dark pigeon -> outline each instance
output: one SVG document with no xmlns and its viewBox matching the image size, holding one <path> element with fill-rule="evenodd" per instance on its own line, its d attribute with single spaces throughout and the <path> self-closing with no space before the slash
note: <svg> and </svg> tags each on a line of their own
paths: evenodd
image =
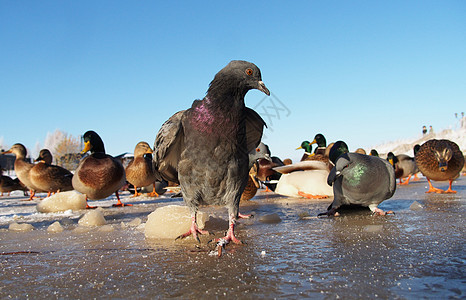
<svg viewBox="0 0 466 300">
<path fill-rule="evenodd" d="M 262 82 L 260 69 L 254 64 L 244 61 L 231 61 L 228 65 L 217 73 L 211 83 L 204 99 L 194 101 L 191 108 L 177 113 L 164 123 L 157 135 L 154 147 L 155 151 L 154 162 L 161 179 L 180 183 L 184 201 L 190 209 L 192 217 L 192 225 L 189 231 L 178 238 L 183 238 L 191 235 L 199 241 L 197 234 L 208 233 L 199 229 L 196 223 L 196 214 L 200 204 L 217 205 L 223 205 L 228 208 L 229 220 L 229 229 L 225 237 L 218 242 L 222 246 L 230 241 L 241 243 L 234 235 L 235 220 L 246 216 L 239 214 L 239 206 L 240 198 L 248 180 L 248 153 L 259 145 L 265 123 L 261 117 L 253 110 L 245 106 L 244 99 L 247 92 L 252 89 L 257 89 L 270 96 L 270 92 Z"/>
<path fill-rule="evenodd" d="M 383 215 L 394 212 L 385 212 L 377 207 L 381 202 L 392 197 L 396 189 L 396 185 L 395 174 L 393 166 L 387 161 L 378 157 L 355 153 L 349 153 L 346 143 L 339 141 L 332 146 L 330 153 L 330 158 L 335 164 L 328 177 L 327 181 L 329 185 L 333 185 L 334 199 L 327 212 L 318 215 L 338 215 L 337 211 L 341 206 L 348 205 L 358 205 L 368 207 L 375 214 Z"/>
</svg>

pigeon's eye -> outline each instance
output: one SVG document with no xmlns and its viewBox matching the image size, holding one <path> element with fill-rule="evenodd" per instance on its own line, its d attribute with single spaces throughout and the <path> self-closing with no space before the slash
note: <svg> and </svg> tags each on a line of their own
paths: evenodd
<svg viewBox="0 0 466 300">
<path fill-rule="evenodd" d="M 247 69 L 246 70 L 246 74 L 250 76 L 253 74 L 253 70 L 249 68 Z"/>
<path fill-rule="evenodd" d="M 260 148 L 256 148 L 256 152 L 260 152 Z"/>
</svg>

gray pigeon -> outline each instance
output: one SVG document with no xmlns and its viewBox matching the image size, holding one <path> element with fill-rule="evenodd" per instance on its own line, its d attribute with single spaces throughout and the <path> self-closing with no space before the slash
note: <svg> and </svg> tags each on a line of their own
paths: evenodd
<svg viewBox="0 0 466 300">
<path fill-rule="evenodd" d="M 262 142 L 260 142 L 260 144 L 248 154 L 249 160 L 249 169 L 251 169 L 255 162 L 259 159 L 266 159 L 270 161 L 271 161 L 270 152 L 269 148 L 267 145 Z"/>
<path fill-rule="evenodd" d="M 196 223 L 196 214 L 200 204 L 217 205 L 223 205 L 228 208 L 229 220 L 229 229 L 225 237 L 219 241 L 222 245 L 232 241 L 236 243 L 242 243 L 234 236 L 234 230 L 236 219 L 249 216 L 239 215 L 239 206 L 240 198 L 248 180 L 248 153 L 259 145 L 265 123 L 261 117 L 253 110 L 245 106 L 244 98 L 249 89 L 257 89 L 270 96 L 270 93 L 261 79 L 261 73 L 258 67 L 250 62 L 242 61 L 231 61 L 228 65 L 217 73 L 211 83 L 204 99 L 194 101 L 191 108 L 177 113 L 164 123 L 157 135 L 154 147 L 154 164 L 161 178 L 170 181 L 179 182 L 185 203 L 190 208 L 192 219 L 192 225 L 189 231 L 178 238 L 183 238 L 191 235 L 199 241 L 197 234 L 208 233 L 199 229 Z"/>
<path fill-rule="evenodd" d="M 392 197 L 396 188 L 396 183 L 394 169 L 390 163 L 378 157 L 355 153 L 350 153 L 346 152 L 338 156 L 335 161 L 335 166 L 331 171 L 326 182 L 331 186 L 333 183 L 334 199 L 327 212 L 318 215 L 336 215 L 337 211 L 340 206 L 354 204 L 369 207 L 370 210 L 376 214 L 383 215 L 394 212 L 385 212 L 377 207 L 381 202 Z M 341 147 L 338 141 L 333 147 Z"/>
</svg>

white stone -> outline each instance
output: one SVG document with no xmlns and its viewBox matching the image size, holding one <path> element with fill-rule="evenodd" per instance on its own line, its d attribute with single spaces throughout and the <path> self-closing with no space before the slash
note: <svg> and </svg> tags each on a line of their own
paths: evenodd
<svg viewBox="0 0 466 300">
<path fill-rule="evenodd" d="M 410 210 L 418 211 L 423 209 L 424 208 L 419 202 L 415 201 L 410 205 Z"/>
<path fill-rule="evenodd" d="M 115 228 L 111 225 L 107 224 L 107 225 L 100 226 L 98 230 L 100 232 L 111 232 L 115 230 Z"/>
<path fill-rule="evenodd" d="M 189 208 L 185 206 L 173 205 L 170 205 L 158 208 L 148 216 L 148 219 L 145 225 L 145 234 L 146 238 L 155 239 L 174 239 L 180 235 L 189 231 L 192 223 L 192 219 L 190 213 Z M 198 211 L 197 216 L 197 224 L 200 229 L 204 229 L 205 223 L 209 218 L 209 217 L 206 213 Z"/>
<path fill-rule="evenodd" d="M 139 226 L 142 222 L 142 220 L 141 219 L 137 217 L 137 218 L 134 219 L 126 224 L 127 226 L 131 227 L 135 227 Z"/>
<path fill-rule="evenodd" d="M 9 226 L 9 230 L 12 231 L 24 232 L 33 230 L 34 228 L 31 224 L 25 223 L 19 224 L 15 222 L 16 223 L 11 223 Z"/>
<path fill-rule="evenodd" d="M 280 223 L 281 221 L 281 219 L 278 214 L 274 213 L 272 214 L 270 214 L 262 216 L 259 219 L 260 222 L 265 223 L 271 224 L 276 223 Z"/>
<path fill-rule="evenodd" d="M 93 227 L 91 226 L 101 226 L 106 224 L 106 221 L 102 213 L 99 209 L 95 209 L 97 210 L 92 210 L 86 213 L 77 223 L 81 226 Z"/>
<path fill-rule="evenodd" d="M 63 212 L 71 210 L 75 211 L 77 210 L 81 210 L 86 208 L 86 196 L 75 191 L 68 191 L 66 192 L 61 192 L 44 199 L 36 206 L 38 212 L 44 213 L 59 212 Z"/>
<path fill-rule="evenodd" d="M 61 222 L 56 221 L 47 228 L 47 231 L 52 233 L 56 233 L 64 231 L 64 229 L 60 223 Z"/>
</svg>

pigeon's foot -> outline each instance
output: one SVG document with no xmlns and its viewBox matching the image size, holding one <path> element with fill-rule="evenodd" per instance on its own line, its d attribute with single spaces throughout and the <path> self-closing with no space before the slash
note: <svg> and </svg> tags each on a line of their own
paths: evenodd
<svg viewBox="0 0 466 300">
<path fill-rule="evenodd" d="M 238 213 L 238 217 L 236 218 L 241 219 L 245 219 L 254 218 L 254 215 L 253 214 L 245 215 Z"/>
<path fill-rule="evenodd" d="M 328 217 L 332 216 L 337 217 L 341 215 L 337 212 L 336 208 L 332 208 L 326 212 L 322 213 L 320 213 L 319 212 L 318 217 L 323 216 L 328 216 Z"/>
<path fill-rule="evenodd" d="M 182 239 L 191 235 L 193 235 L 193 238 L 197 240 L 200 244 L 200 238 L 199 240 L 198 234 L 205 235 L 209 235 L 209 232 L 204 230 L 199 229 L 195 221 L 195 218 L 193 218 L 193 221 L 190 230 L 184 234 L 181 235 L 176 238 L 175 240 Z"/>
<path fill-rule="evenodd" d="M 298 194 L 303 197 L 309 199 L 325 199 L 329 197 L 326 195 L 316 195 L 305 193 L 301 191 L 298 191 Z"/>
<path fill-rule="evenodd" d="M 382 210 L 381 209 L 376 207 L 375 209 L 374 207 L 373 214 L 376 215 L 384 215 L 393 214 L 393 215 L 396 214 L 392 211 L 388 211 L 386 212 Z"/>
<path fill-rule="evenodd" d="M 230 241 L 236 244 L 244 244 L 241 240 L 237 239 L 234 234 L 234 224 L 233 221 L 230 225 L 230 227 L 225 237 L 221 238 L 216 241 L 217 243 L 216 248 L 218 252 L 218 257 L 221 257 L 222 253 L 222 251 L 225 247 L 226 245 L 230 243 Z"/>
</svg>

